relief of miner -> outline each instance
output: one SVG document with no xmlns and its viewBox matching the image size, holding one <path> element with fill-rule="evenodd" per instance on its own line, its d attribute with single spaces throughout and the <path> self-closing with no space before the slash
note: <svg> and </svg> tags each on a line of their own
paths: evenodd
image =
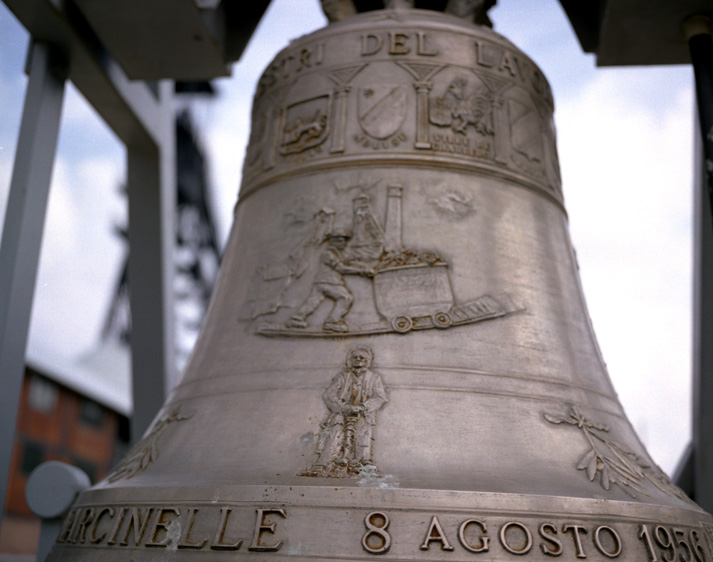
<svg viewBox="0 0 713 562">
<path fill-rule="evenodd" d="M 263 314 L 279 314 L 278 309 L 284 306 L 290 311 L 275 322 L 263 321 L 257 326 L 257 333 L 268 336 L 319 337 L 354 336 L 393 333 L 406 334 L 413 330 L 444 329 L 505 316 L 522 308 L 505 293 L 486 294 L 464 303 L 457 303 L 450 284 L 449 263 L 436 252 L 409 248 L 402 243 L 402 186 L 392 185 L 387 188 L 386 215 L 382 226 L 371 210 L 369 197 L 362 195 L 352 198 L 351 232 L 333 232 L 334 211 L 317 213 L 314 217 L 322 217 L 299 251 L 290 255 L 289 262 L 293 261 L 293 254 L 301 256 L 298 263 L 314 263 L 316 271 L 309 287 L 297 286 L 303 296 L 293 304 L 283 305 L 279 299 L 293 279 L 297 279 L 308 269 L 306 265 L 288 267 L 291 277 L 280 285 L 278 297 L 272 301 L 255 299 L 252 306 Z M 374 312 L 362 305 L 356 319 L 348 317 L 357 294 L 360 299 L 371 299 Z M 313 315 L 322 318 L 324 300 L 332 301 L 326 320 L 309 325 L 308 318 Z M 368 278 L 368 284 L 347 282 L 346 275 L 361 275 Z"/>
<path fill-rule="evenodd" d="M 307 317 L 314 313 L 323 301 L 327 299 L 334 301 L 331 311 L 322 326 L 325 331 L 338 332 L 347 332 L 349 329 L 344 319 L 353 304 L 354 298 L 346 284 L 343 275 L 355 274 L 373 277 L 374 272 L 371 267 L 360 261 L 346 259 L 343 253 L 352 234 L 345 232 L 332 232 L 327 235 L 328 246 L 321 254 L 317 271 L 308 297 L 287 323 L 288 328 L 304 328 L 308 327 Z"/>
<path fill-rule="evenodd" d="M 373 352 L 368 346 L 357 346 L 348 352 L 345 367 L 333 378 L 322 398 L 330 412 L 321 425 L 317 451 L 318 457 L 315 463 L 301 474 L 305 476 L 345 477 L 359 475 L 365 470 L 373 474 L 377 471 L 372 456 L 372 434 L 376 419 L 376 414 L 389 400 L 380 375 L 370 370 L 373 360 Z"/>
</svg>

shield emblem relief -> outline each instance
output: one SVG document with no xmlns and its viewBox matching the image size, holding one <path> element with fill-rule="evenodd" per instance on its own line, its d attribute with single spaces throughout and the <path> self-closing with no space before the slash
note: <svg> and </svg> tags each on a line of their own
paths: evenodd
<svg viewBox="0 0 713 562">
<path fill-rule="evenodd" d="M 292 103 L 286 107 L 284 120 L 281 132 L 280 153 L 284 155 L 298 153 L 317 146 L 323 143 L 329 135 L 332 93 L 322 95 Z"/>
<path fill-rule="evenodd" d="M 375 85 L 367 87 L 360 87 L 358 98 L 358 118 L 361 128 L 370 136 L 377 139 L 385 139 L 396 133 L 404 122 L 407 110 L 407 88 L 402 85 Z"/>
<path fill-rule="evenodd" d="M 534 108 L 519 101 L 511 99 L 508 102 L 508 109 L 510 118 L 511 136 L 511 140 L 513 149 L 524 156 L 531 162 L 542 162 L 544 153 L 541 128 L 539 119 Z"/>
</svg>

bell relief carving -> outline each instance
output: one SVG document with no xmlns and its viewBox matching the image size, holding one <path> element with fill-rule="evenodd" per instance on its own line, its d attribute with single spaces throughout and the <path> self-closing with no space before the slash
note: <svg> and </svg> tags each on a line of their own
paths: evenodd
<svg viewBox="0 0 713 562">
<path fill-rule="evenodd" d="M 485 295 L 463 303 L 454 296 L 450 276 L 450 263 L 436 250 L 412 248 L 403 243 L 403 187 L 394 184 L 387 188 L 385 219 L 383 223 L 377 219 L 368 196 L 361 194 L 352 198 L 351 221 L 350 227 L 335 228 L 334 224 L 344 224 L 344 212 L 324 208 L 313 215 L 313 232 L 290 253 L 283 264 L 260 266 L 247 307 L 251 312 L 245 316 L 258 321 L 257 332 L 266 336 L 316 337 L 354 336 L 391 333 L 405 334 L 413 330 L 444 329 L 504 316 L 519 309 L 506 294 Z M 444 195 L 446 202 L 438 201 L 441 206 L 459 205 L 453 212 L 441 212 L 445 219 L 462 218 L 471 212 L 471 202 L 449 192 Z M 373 309 L 374 322 L 356 324 L 349 313 L 358 305 Z M 357 278 L 361 278 L 361 291 L 358 295 L 352 286 Z M 289 292 L 295 296 L 291 302 L 284 296 Z"/>
<path fill-rule="evenodd" d="M 691 501 L 666 475 L 659 467 L 641 458 L 621 443 L 610 438 L 608 426 L 594 421 L 582 414 L 578 408 L 572 405 L 567 416 L 544 414 L 544 418 L 551 424 L 573 426 L 580 430 L 589 448 L 576 465 L 577 470 L 584 471 L 589 481 L 598 481 L 603 489 L 609 491 L 612 486 L 617 486 L 633 499 L 641 495 L 648 495 L 648 491 L 653 488 L 686 502 Z"/>
<path fill-rule="evenodd" d="M 374 354 L 369 346 L 356 346 L 348 352 L 344 367 L 333 378 L 322 396 L 328 412 L 321 424 L 316 453 L 317 458 L 313 464 L 303 472 L 301 476 L 344 478 L 368 474 L 372 476 L 379 474 L 373 458 L 374 429 L 377 421 L 377 413 L 389 401 L 381 376 L 372 369 Z"/>
</svg>

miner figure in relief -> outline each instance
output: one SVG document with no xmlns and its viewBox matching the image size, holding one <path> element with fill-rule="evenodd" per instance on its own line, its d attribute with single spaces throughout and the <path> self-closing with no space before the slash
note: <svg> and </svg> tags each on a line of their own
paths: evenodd
<svg viewBox="0 0 713 562">
<path fill-rule="evenodd" d="M 323 397 L 330 414 L 322 421 L 317 450 L 318 460 L 301 475 L 306 476 L 320 476 L 343 477 L 361 474 L 363 471 L 376 472 L 376 467 L 372 458 L 372 434 L 377 412 L 389 400 L 380 375 L 370 370 L 373 359 L 373 352 L 368 346 L 357 346 L 347 353 L 346 366 L 332 380 Z"/>
<path fill-rule="evenodd" d="M 355 299 L 346 284 L 343 275 L 350 274 L 358 274 L 368 276 L 374 276 L 373 268 L 364 263 L 356 260 L 348 261 L 344 255 L 344 251 L 352 234 L 345 232 L 334 232 L 327 235 L 328 246 L 321 255 L 317 272 L 308 297 L 288 322 L 286 327 L 295 328 L 308 328 L 307 317 L 314 313 L 323 301 L 327 299 L 334 301 L 331 311 L 323 324 L 323 330 L 337 332 L 348 332 L 348 327 L 344 320 Z"/>
</svg>

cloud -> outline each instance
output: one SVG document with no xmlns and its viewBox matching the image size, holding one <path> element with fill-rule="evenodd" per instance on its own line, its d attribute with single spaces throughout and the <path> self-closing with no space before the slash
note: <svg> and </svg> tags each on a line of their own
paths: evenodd
<svg viewBox="0 0 713 562">
<path fill-rule="evenodd" d="M 628 415 L 653 456 L 667 470 L 672 470 L 690 436 L 691 311 L 692 225 L 692 94 L 690 82 L 678 80 L 678 86 L 646 104 L 636 99 L 639 90 L 652 91 L 662 82 L 662 74 L 623 70 L 600 73 L 580 95 L 560 100 L 557 114 L 559 151 L 573 240 L 578 253 L 584 289 L 596 331 L 615 386 Z"/>
<path fill-rule="evenodd" d="M 74 162 L 61 151 L 56 161 L 50 193 L 31 322 L 30 340 L 65 357 L 76 356 L 95 345 L 119 271 L 124 249 L 121 243 L 111 232 L 112 223 L 121 221 L 126 203 L 117 190 L 120 173 L 110 152 L 102 158 L 84 159 Z"/>
</svg>

